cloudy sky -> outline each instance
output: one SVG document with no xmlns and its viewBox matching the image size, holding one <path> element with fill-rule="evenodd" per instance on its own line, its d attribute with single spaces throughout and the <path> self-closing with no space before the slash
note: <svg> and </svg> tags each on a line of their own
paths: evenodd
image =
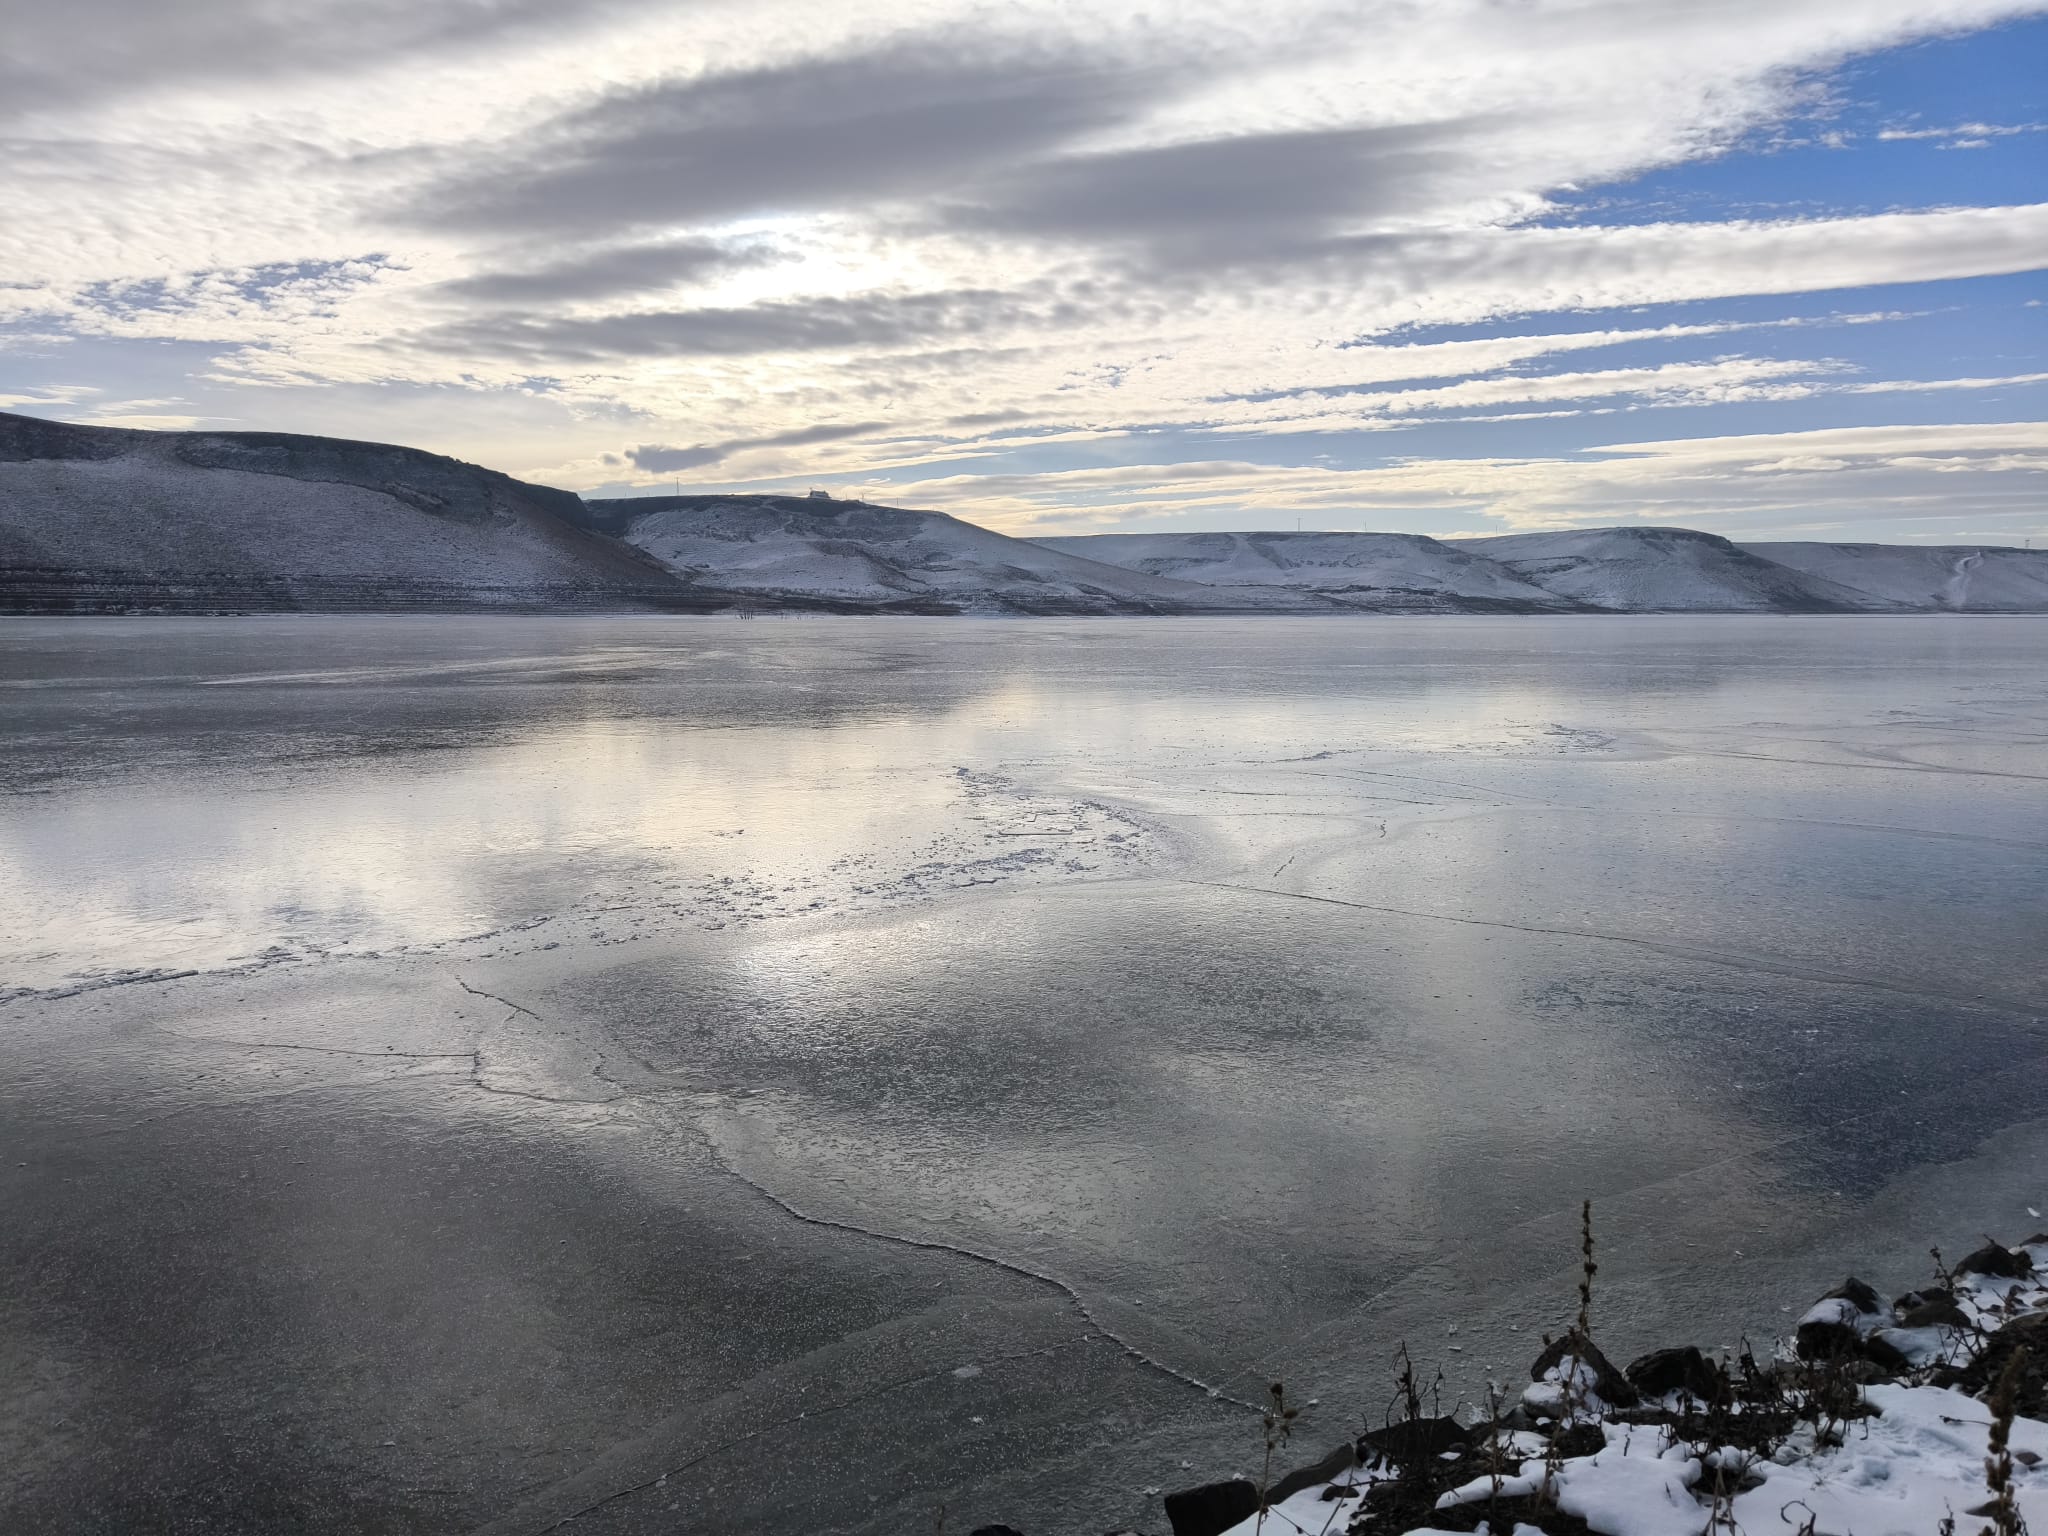
<svg viewBox="0 0 2048 1536">
<path fill-rule="evenodd" d="M 1969 543 L 2048 536 L 2048 4 L 1985 0 L 1153 0 L 873 0 L 65 0 L 0 0 L 0 408 L 102 423 L 304 430 L 413 443 L 589 493 L 823 485 L 1025 532 L 1296 527 L 1463 533 L 1648 519 L 1740 535 Z"/>
</svg>

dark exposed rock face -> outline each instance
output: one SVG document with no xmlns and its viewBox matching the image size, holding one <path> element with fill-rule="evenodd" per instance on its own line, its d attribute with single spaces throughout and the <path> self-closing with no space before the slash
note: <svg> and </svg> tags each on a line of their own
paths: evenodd
<svg viewBox="0 0 2048 1536">
<path fill-rule="evenodd" d="M 1454 1418 L 1447 1416 L 1410 1420 L 1366 1432 L 1360 1439 L 1360 1460 L 1375 1454 L 1403 1465 L 1419 1459 L 1435 1458 L 1469 1440 L 1471 1433 Z"/>
<path fill-rule="evenodd" d="M 1319 1462 L 1279 1478 L 1268 1488 L 1267 1499 L 1269 1507 L 1277 1504 L 1306 1488 L 1330 1482 L 1340 1477 L 1358 1463 L 1359 1458 L 1353 1446 L 1348 1443 L 1339 1447 Z"/>
<path fill-rule="evenodd" d="M 1632 1361 L 1623 1374 L 1645 1396 L 1662 1397 L 1674 1392 L 1683 1392 L 1702 1400 L 1715 1398 L 1726 1385 L 1719 1369 L 1707 1360 L 1696 1346 L 1658 1350 Z"/>
<path fill-rule="evenodd" d="M 2034 1268 L 2030 1255 L 2023 1250 L 2006 1248 L 1994 1242 L 1987 1242 L 1984 1246 L 1963 1258 L 1956 1266 L 1958 1273 L 1986 1275 L 1995 1278 L 2025 1278 L 2033 1274 Z"/>
<path fill-rule="evenodd" d="M 1638 1394 L 1623 1373 L 1615 1368 L 1591 1339 L 1580 1337 L 1574 1328 L 1542 1350 L 1530 1369 L 1531 1379 L 1541 1381 L 1548 1372 L 1562 1364 L 1568 1355 L 1575 1357 L 1593 1372 L 1596 1391 L 1605 1402 L 1616 1407 L 1628 1407 L 1637 1404 Z"/>
<path fill-rule="evenodd" d="M 1952 1293 L 1945 1289 L 1910 1293 L 1895 1299 L 1893 1306 L 1900 1328 L 1913 1329 L 1931 1327 L 1963 1328 L 1969 1326 L 1968 1320 Z"/>
<path fill-rule="evenodd" d="M 1826 1293 L 1822 1299 L 1842 1299 L 1851 1302 L 1859 1313 L 1874 1315 L 1881 1311 L 1881 1298 L 1875 1288 L 1851 1275 L 1840 1285 Z"/>
<path fill-rule="evenodd" d="M 1204 1485 L 1167 1495 L 1164 1500 L 1165 1510 L 1174 1536 L 1216 1536 L 1256 1514 L 1260 1503 L 1258 1489 L 1242 1478 Z"/>
</svg>

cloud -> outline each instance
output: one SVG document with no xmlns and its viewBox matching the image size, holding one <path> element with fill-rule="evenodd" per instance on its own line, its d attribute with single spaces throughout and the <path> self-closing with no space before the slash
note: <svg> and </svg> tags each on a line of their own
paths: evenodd
<svg viewBox="0 0 2048 1536">
<path fill-rule="evenodd" d="M 2034 373 L 1991 377 L 1963 377 L 1933 380 L 1892 380 L 1872 381 L 1845 386 L 1848 392 L 1868 394 L 1930 391 L 1979 390 L 2035 385 L 2048 382 L 2048 373 Z"/>
<path fill-rule="evenodd" d="M 936 39 L 641 86 L 553 117 L 480 158 L 457 164 L 408 197 L 401 213 L 421 227 L 499 234 L 588 234 L 717 223 L 745 216 L 850 208 L 953 189 L 987 171 L 1121 119 L 1168 78 L 1161 68 L 1123 68 L 1074 53 L 976 50 Z"/>
<path fill-rule="evenodd" d="M 878 351 L 960 337 L 976 337 L 1019 323 L 1049 324 L 1057 320 L 1061 305 L 1002 290 L 966 290 L 784 301 L 742 306 L 635 312 L 584 318 L 536 317 L 525 312 L 497 314 L 429 328 L 411 339 L 421 348 L 464 356 L 496 356 L 535 366 L 590 365 L 631 358 L 708 356 L 738 357 L 767 353 L 823 351 Z"/>
<path fill-rule="evenodd" d="M 1867 427 L 1604 444 L 1572 455 L 1520 458 L 1418 459 L 1364 468 L 1280 465 L 1234 460 L 1124 465 L 1033 474 L 969 474 L 926 479 L 885 492 L 871 485 L 870 497 L 942 509 L 1017 534 L 1110 525 L 1132 528 L 1281 526 L 1297 515 L 1316 515 L 1352 526 L 1380 523 L 1386 513 L 1453 512 L 1488 518 L 1503 530 L 1603 525 L 1636 520 L 1717 525 L 1783 526 L 1796 518 L 1843 516 L 1881 523 L 1912 519 L 1938 523 L 2036 514 L 2048 479 L 2048 422 Z"/>
<path fill-rule="evenodd" d="M 10 8 L 0 60 L 0 117 L 59 105 L 74 108 L 99 98 L 234 79 L 272 82 L 298 74 L 333 74 L 386 66 L 394 59 L 476 47 L 542 26 L 557 31 L 625 8 L 624 0 L 207 0 L 193 4 L 168 4 L 161 0 L 68 0 L 63 6 L 31 5 Z"/>
<path fill-rule="evenodd" d="M 0 410 L 71 410 L 101 392 L 97 386 L 52 384 L 47 385 L 28 393 L 0 393 Z"/>
<path fill-rule="evenodd" d="M 805 446 L 849 439 L 887 430 L 887 424 L 880 421 L 818 425 L 760 437 L 736 439 L 702 446 L 681 448 L 645 444 L 627 449 L 626 457 L 640 470 L 663 475 L 716 464 L 737 453 L 760 448 Z"/>
<path fill-rule="evenodd" d="M 957 226 L 1040 239 L 1141 244 L 1158 265 L 1183 266 L 1273 260 L 1297 247 L 1327 239 L 1354 223 L 1420 214 L 1440 207 L 1464 182 L 1479 138 L 1504 126 L 1495 119 L 1237 135 L 1112 153 L 1071 155 L 1020 169 L 951 209 L 948 216 Z"/>
<path fill-rule="evenodd" d="M 702 239 L 597 248 L 578 252 L 535 265 L 499 270 L 485 270 L 442 284 L 441 294 L 491 304 L 549 305 L 584 303 L 698 283 L 742 269 L 767 265 L 784 258 L 769 246 L 732 244 Z"/>
<path fill-rule="evenodd" d="M 1974 122 L 1947 127 L 1887 128 L 1877 134 L 1879 141 L 1903 141 L 1965 139 L 1981 141 L 2023 134 L 2048 131 L 2048 124 L 2034 123 L 1998 125 Z"/>
<path fill-rule="evenodd" d="M 774 464 L 778 448 L 845 478 L 1212 456 L 1223 433 L 1258 439 L 1248 456 L 1323 455 L 1357 465 L 1417 441 L 1442 454 L 1547 444 L 1560 464 L 1617 412 L 1657 407 L 1673 431 L 1927 411 L 1920 390 L 2008 411 L 2037 360 L 1967 341 L 1933 347 L 1939 315 L 1899 324 L 1885 295 L 1886 321 L 1811 340 L 1832 318 L 1794 295 L 1975 278 L 1914 308 L 2006 302 L 1995 277 L 2040 267 L 2048 213 L 2009 155 L 1979 158 L 1969 194 L 1995 206 L 1906 208 L 1865 217 L 1733 218 L 1731 209 L 1831 206 L 1854 155 L 1750 157 L 1755 145 L 1806 141 L 1833 68 L 1856 56 L 2041 11 L 2034 0 L 1716 0 L 1713 6 L 1441 0 L 1183 0 L 1010 0 L 1010 4 L 571 0 L 216 0 L 183 7 L 83 0 L 9 29 L 0 71 L 9 217 L 0 223 L 0 390 L 35 397 L 58 365 L 37 353 L 68 337 L 63 375 L 121 394 L 186 395 L 194 415 L 320 428 L 323 408 L 507 466 L 598 479 L 664 472 L 601 459 L 631 440 L 673 472 Z M 1688 222 L 1552 226 L 1553 200 L 1640 210 L 1644 202 L 1575 195 L 1713 158 Z M 1997 123 L 1935 129 L 1937 98 L 1889 96 L 1862 119 L 1946 145 L 2009 137 Z M 1216 476 L 1205 506 L 1278 494 L 1270 476 Z M 801 438 L 821 425 L 885 421 L 888 432 Z"/>
</svg>

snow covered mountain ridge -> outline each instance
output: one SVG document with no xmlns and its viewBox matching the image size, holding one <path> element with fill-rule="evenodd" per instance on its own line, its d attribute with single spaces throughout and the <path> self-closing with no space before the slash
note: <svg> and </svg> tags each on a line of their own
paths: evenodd
<svg viewBox="0 0 2048 1536">
<path fill-rule="evenodd" d="M 1372 533 L 1234 533 L 1083 536 L 1041 540 L 1050 548 L 1185 581 L 1249 589 L 1286 589 L 1366 611 L 1556 612 L 1742 612 L 1765 613 L 2048 612 L 2048 553 L 2016 549 L 1795 543 L 1738 545 L 1722 537 L 1689 529 L 1631 525 L 1440 541 L 1422 536 Z"/>
<path fill-rule="evenodd" d="M 252 432 L 161 432 L 77 425 L 0 413 L 0 612 L 725 610 L 768 607 L 827 612 L 948 614 L 1781 613 L 2048 612 L 2048 553 L 2008 548 L 1782 543 L 1739 544 L 1698 530 L 1631 525 L 1446 541 L 1395 533 L 1166 533 L 1016 539 L 950 516 L 812 495 L 694 495 L 588 499 L 420 450 L 324 437 Z"/>
</svg>

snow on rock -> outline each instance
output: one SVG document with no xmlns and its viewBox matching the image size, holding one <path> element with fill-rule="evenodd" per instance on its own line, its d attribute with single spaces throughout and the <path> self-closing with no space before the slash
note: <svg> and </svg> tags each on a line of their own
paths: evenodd
<svg viewBox="0 0 2048 1536">
<path fill-rule="evenodd" d="M 49 611 L 98 607 L 378 608 L 421 607 L 692 606 L 689 589 L 656 563 L 581 526 L 577 497 L 414 449 L 288 434 L 179 432 L 87 427 L 0 414 L 0 607 Z"/>
<path fill-rule="evenodd" d="M 1801 1348 L 1767 1363 L 1714 1364 L 1711 1400 L 1679 1392 L 1624 1408 L 1598 1398 L 1604 1360 L 1574 1333 L 1552 1344 L 1532 1369 L 1539 1390 L 1509 1415 L 1468 1426 L 1449 1450 L 1433 1437 L 1413 1467 L 1367 1450 L 1400 1441 L 1378 1430 L 1311 1469 L 1276 1482 L 1271 1507 L 1234 1519 L 1222 1536 L 1400 1536 L 1585 1531 L 1601 1536 L 1933 1536 L 1989 1530 L 1994 1386 L 2023 1349 L 2004 1456 L 2022 1528 L 2048 1528 L 2048 1233 L 2011 1248 L 1991 1242 L 1937 1277 L 1935 1286 L 1885 1302 L 1862 1281 L 1847 1281 L 1800 1318 Z M 1947 1320 L 1922 1326 L 1940 1348 L 1894 1371 L 1882 1368 L 1872 1342 L 1931 1312 Z M 1637 1360 L 1627 1375 L 1649 1381 L 1675 1373 L 1683 1351 L 1666 1351 Z M 1809 1332 L 1828 1349 L 1810 1359 Z M 1247 1485 L 1238 1509 L 1257 1497 Z"/>
<path fill-rule="evenodd" d="M 589 505 L 601 523 L 703 587 L 743 593 L 787 594 L 922 612 L 1059 613 L 1179 613 L 1303 606 L 1297 598 L 1259 602 L 1191 583 L 1154 577 L 1003 535 L 946 515 L 834 499 L 769 495 L 594 499 Z"/>
<path fill-rule="evenodd" d="M 1412 534 L 1328 532 L 1253 532 L 1243 533 L 1115 534 L 1044 538 L 1034 541 L 1049 548 L 1152 575 L 1231 588 L 1290 589 L 1316 593 L 1332 600 L 1334 606 L 1380 611 L 1511 612 L 1572 611 L 1581 605 L 1535 585 L 1463 545 Z"/>
<path fill-rule="evenodd" d="M 1777 564 L 1715 535 L 1679 528 L 1631 526 L 1485 537 L 1462 541 L 1463 546 L 1502 564 L 1519 577 L 1557 596 L 1603 609 L 1640 612 L 1831 612 L 1894 611 L 1897 605 L 1827 579 Z"/>
<path fill-rule="evenodd" d="M 1992 547 L 1926 547 L 1796 542 L 1743 544 L 1748 552 L 1806 575 L 1859 591 L 1872 599 L 1921 610 L 2026 613 L 2048 612 L 2048 551 Z"/>
</svg>

